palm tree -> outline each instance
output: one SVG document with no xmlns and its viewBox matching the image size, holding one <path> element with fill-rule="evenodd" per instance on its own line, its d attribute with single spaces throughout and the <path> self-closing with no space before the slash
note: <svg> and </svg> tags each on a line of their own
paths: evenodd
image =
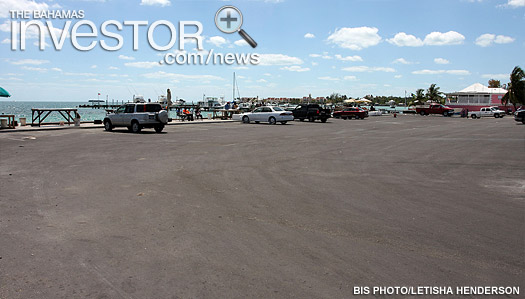
<svg viewBox="0 0 525 299">
<path fill-rule="evenodd" d="M 416 92 L 411 94 L 412 102 L 409 104 L 414 105 L 415 105 L 419 104 L 424 103 L 425 98 L 424 89 L 417 89 Z"/>
<path fill-rule="evenodd" d="M 513 70 L 510 76 L 510 81 L 507 85 L 507 93 L 501 98 L 502 104 L 507 105 L 509 102 L 513 104 L 515 111 L 517 104 L 525 104 L 525 74 L 523 70 L 517 65 Z"/>
<path fill-rule="evenodd" d="M 440 91 L 439 92 L 440 87 L 436 87 L 436 84 L 431 84 L 431 85 L 427 90 L 426 97 L 432 102 L 437 102 L 441 103 L 443 99 L 442 94 L 444 93 Z"/>
</svg>

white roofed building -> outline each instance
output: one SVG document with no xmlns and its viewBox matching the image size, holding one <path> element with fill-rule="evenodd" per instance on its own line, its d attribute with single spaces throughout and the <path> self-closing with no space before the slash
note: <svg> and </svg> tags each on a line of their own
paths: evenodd
<svg viewBox="0 0 525 299">
<path fill-rule="evenodd" d="M 460 91 L 451 93 L 447 93 L 447 104 L 452 106 L 456 105 L 471 106 L 501 106 L 501 98 L 506 94 L 507 90 L 500 88 L 490 88 L 480 83 L 476 83 Z"/>
</svg>

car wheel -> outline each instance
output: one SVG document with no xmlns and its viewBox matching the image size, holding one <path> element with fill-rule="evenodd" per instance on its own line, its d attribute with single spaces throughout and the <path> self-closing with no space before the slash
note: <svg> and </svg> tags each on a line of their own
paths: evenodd
<svg viewBox="0 0 525 299">
<path fill-rule="evenodd" d="M 298 119 L 302 122 L 304 122 L 305 119 L 303 118 Z"/>
<path fill-rule="evenodd" d="M 322 123 L 326 123 L 327 122 L 327 118 L 322 118 L 321 121 Z"/>
<path fill-rule="evenodd" d="M 288 122 L 286 121 L 282 121 L 281 124 L 284 125 Z"/>
<path fill-rule="evenodd" d="M 524 124 L 525 126 L 525 116 L 522 120 L 522 124 Z"/>
<path fill-rule="evenodd" d="M 309 122 L 313 122 L 316 120 L 312 117 L 310 117 L 309 120 Z"/>
<path fill-rule="evenodd" d="M 154 129 L 157 133 L 161 133 L 163 131 L 164 127 L 164 125 L 156 125 L 154 128 Z"/>
<path fill-rule="evenodd" d="M 261 123 L 259 121 L 255 121 L 256 125 L 257 124 Z"/>
<path fill-rule="evenodd" d="M 447 112 L 443 112 L 443 116 L 446 117 L 448 116 L 448 113 Z"/>
<path fill-rule="evenodd" d="M 476 119 L 477 117 L 477 115 L 473 114 L 471 116 L 472 119 Z"/>
<path fill-rule="evenodd" d="M 277 124 L 275 123 L 277 122 L 275 117 L 271 117 L 268 119 L 268 123 L 271 125 Z"/>
<path fill-rule="evenodd" d="M 131 125 L 131 131 L 134 133 L 139 133 L 141 130 L 142 129 L 140 125 L 137 121 L 133 121 Z"/>
<path fill-rule="evenodd" d="M 425 112 L 423 111 L 421 111 L 420 114 L 421 116 L 425 116 Z"/>
<path fill-rule="evenodd" d="M 243 116 L 242 121 L 243 123 L 248 124 L 250 123 L 249 117 L 247 116 Z"/>
<path fill-rule="evenodd" d="M 501 116 L 498 114 L 494 114 L 495 119 L 496 118 L 499 118 Z"/>
<path fill-rule="evenodd" d="M 343 120 L 347 120 L 347 117 L 342 117 Z"/>
<path fill-rule="evenodd" d="M 112 131 L 113 127 L 111 121 L 109 120 L 105 120 L 104 123 L 104 127 L 106 131 Z"/>
</svg>

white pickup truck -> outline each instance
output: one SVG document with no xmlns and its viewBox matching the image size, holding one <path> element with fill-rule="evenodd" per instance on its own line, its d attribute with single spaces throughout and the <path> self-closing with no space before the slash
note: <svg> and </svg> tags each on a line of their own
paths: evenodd
<svg viewBox="0 0 525 299">
<path fill-rule="evenodd" d="M 490 116 L 488 117 L 490 117 L 500 118 L 505 116 L 505 112 L 496 107 L 492 106 L 494 107 L 484 107 L 479 110 L 481 111 L 477 111 L 469 112 L 468 116 L 472 118 L 473 119 Z"/>
</svg>

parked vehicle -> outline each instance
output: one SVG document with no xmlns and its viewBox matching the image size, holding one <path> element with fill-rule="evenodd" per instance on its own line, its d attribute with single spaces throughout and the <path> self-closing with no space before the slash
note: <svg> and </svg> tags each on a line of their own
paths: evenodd
<svg viewBox="0 0 525 299">
<path fill-rule="evenodd" d="M 113 112 L 106 115 L 103 122 L 106 131 L 112 131 L 113 128 L 118 127 L 126 127 L 131 131 L 135 133 L 140 132 L 142 128 L 154 128 L 157 133 L 161 133 L 168 120 L 169 116 L 167 111 L 162 109 L 161 105 L 158 103 L 129 103 L 119 107 Z"/>
<path fill-rule="evenodd" d="M 473 119 L 484 117 L 493 117 L 497 118 L 504 117 L 505 115 L 505 111 L 501 110 L 497 107 L 483 107 L 478 111 L 469 112 L 467 115 Z"/>
<path fill-rule="evenodd" d="M 525 109 L 519 109 L 521 110 L 517 110 L 514 114 L 514 117 L 515 121 L 522 122 L 524 125 L 525 123 Z"/>
<path fill-rule="evenodd" d="M 340 118 L 345 120 L 354 118 L 357 119 L 363 119 L 369 116 L 369 112 L 367 110 L 357 107 L 347 107 L 340 111 L 336 111 L 333 113 L 333 117 L 338 119 Z"/>
<path fill-rule="evenodd" d="M 331 110 L 322 107 L 318 104 L 299 104 L 293 111 L 294 119 L 298 119 L 301 121 L 308 119 L 310 122 L 314 122 L 315 120 L 319 120 L 324 123 L 331 117 Z"/>
<path fill-rule="evenodd" d="M 257 123 L 262 122 L 267 122 L 272 125 L 278 122 L 285 125 L 289 121 L 293 121 L 294 119 L 293 113 L 289 111 L 285 111 L 285 110 L 279 107 L 273 106 L 264 106 L 255 109 L 251 112 L 240 114 L 239 119 L 244 123 L 248 123 L 253 122 Z"/>
<path fill-rule="evenodd" d="M 416 107 L 416 113 L 423 115 L 436 114 L 440 114 L 446 117 L 447 116 L 452 116 L 454 112 L 454 109 L 440 104 L 433 104 L 423 107 Z"/>
</svg>

